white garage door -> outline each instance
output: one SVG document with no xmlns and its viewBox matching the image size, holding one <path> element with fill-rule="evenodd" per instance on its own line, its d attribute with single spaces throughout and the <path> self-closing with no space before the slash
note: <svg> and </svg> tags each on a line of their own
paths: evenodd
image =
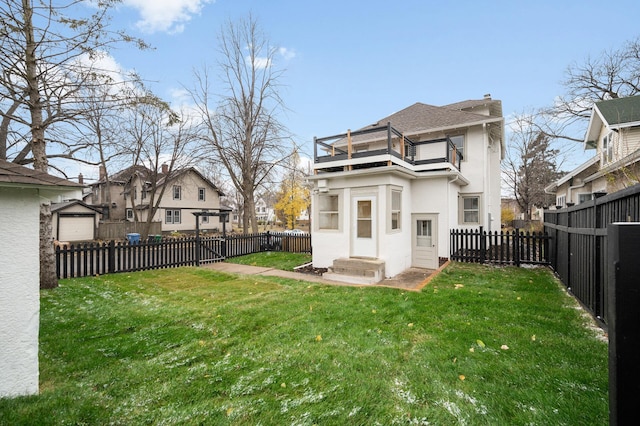
<svg viewBox="0 0 640 426">
<path fill-rule="evenodd" d="M 61 241 L 71 242 L 76 241 L 89 241 L 94 239 L 94 216 L 68 216 L 70 217 L 61 216 L 59 219 L 58 240 Z"/>
</svg>

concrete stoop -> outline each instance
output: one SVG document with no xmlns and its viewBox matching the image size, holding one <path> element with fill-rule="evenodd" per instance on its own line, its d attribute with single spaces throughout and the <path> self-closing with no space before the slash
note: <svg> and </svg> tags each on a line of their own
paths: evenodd
<svg viewBox="0 0 640 426">
<path fill-rule="evenodd" d="M 324 279 L 354 284 L 375 284 L 381 281 L 385 278 L 385 261 L 377 259 L 353 258 L 341 258 L 334 260 L 332 267 L 328 268 L 328 271 L 321 275 Z"/>
</svg>

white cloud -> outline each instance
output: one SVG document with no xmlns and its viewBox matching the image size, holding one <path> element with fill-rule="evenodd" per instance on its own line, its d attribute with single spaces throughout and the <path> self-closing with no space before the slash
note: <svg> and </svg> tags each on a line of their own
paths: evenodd
<svg viewBox="0 0 640 426">
<path fill-rule="evenodd" d="M 280 55 L 286 60 L 288 60 L 293 59 L 296 55 L 295 51 L 293 49 L 289 49 L 285 47 L 280 47 L 278 51 L 279 51 Z"/>
<path fill-rule="evenodd" d="M 184 30 L 184 24 L 190 20 L 192 16 L 200 13 L 205 4 L 214 2 L 216 0 L 124 0 L 124 4 L 137 10 L 140 14 L 141 18 L 136 24 L 141 31 L 148 33 L 160 32 L 179 33 Z"/>
</svg>

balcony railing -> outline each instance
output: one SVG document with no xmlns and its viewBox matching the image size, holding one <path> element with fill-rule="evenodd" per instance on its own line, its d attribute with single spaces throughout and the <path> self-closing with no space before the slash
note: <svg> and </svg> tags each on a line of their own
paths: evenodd
<svg viewBox="0 0 640 426">
<path fill-rule="evenodd" d="M 363 130 L 314 139 L 314 168 L 318 171 L 335 171 L 339 169 L 349 170 L 397 164 L 418 171 L 438 169 L 440 165 L 453 165 L 460 172 L 463 156 L 452 141 L 448 137 L 418 142 L 406 137 L 389 123 L 385 126 L 378 126 Z M 417 147 L 422 147 L 419 156 Z"/>
</svg>

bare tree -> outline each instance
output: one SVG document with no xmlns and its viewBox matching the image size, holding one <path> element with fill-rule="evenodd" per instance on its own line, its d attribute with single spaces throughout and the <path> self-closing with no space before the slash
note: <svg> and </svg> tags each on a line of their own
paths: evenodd
<svg viewBox="0 0 640 426">
<path fill-rule="evenodd" d="M 133 164 L 144 166 L 138 168 L 136 178 L 127 187 L 128 198 L 133 208 L 134 220 L 145 224 L 141 233 L 144 239 L 148 234 L 151 224 L 159 209 L 160 203 L 166 192 L 169 182 L 178 176 L 181 170 L 194 162 L 193 158 L 189 155 L 195 143 L 199 138 L 198 129 L 187 114 L 182 113 L 178 114 L 170 109 L 168 105 L 151 96 L 145 99 L 141 99 L 130 111 L 130 117 L 123 127 L 127 136 L 123 138 L 122 152 L 129 155 Z M 141 216 L 136 208 L 137 201 L 136 192 L 137 184 L 140 185 L 140 194 L 147 200 L 142 206 L 145 210 L 145 214 Z"/>
<path fill-rule="evenodd" d="M 49 168 L 46 131 L 57 123 L 73 120 L 78 110 L 74 108 L 78 88 L 87 84 L 87 78 L 95 72 L 90 65 L 83 69 L 83 58 L 104 50 L 114 43 L 134 40 L 121 33 L 111 32 L 108 28 L 108 11 L 118 0 L 102 0 L 85 9 L 85 3 L 78 0 L 70 0 L 64 4 L 43 0 L 35 2 L 31 0 L 6 0 L 0 4 L 0 62 L 2 69 L 0 76 L 0 113 L 2 117 L 0 153 L 6 156 L 9 146 L 17 150 L 13 160 L 23 164 L 32 163 L 36 170 L 47 172 Z M 40 250 L 40 284 L 43 289 L 57 286 L 52 238 L 51 213 L 49 204 L 43 204 L 41 209 Z M 17 139 L 9 141 L 10 136 L 27 137 L 23 140 Z M 77 18 L 92 11 L 90 17 Z"/>
<path fill-rule="evenodd" d="M 195 72 L 195 88 L 189 91 L 200 114 L 206 133 L 204 137 L 208 152 L 221 162 L 243 202 L 243 231 L 258 232 L 258 224 L 256 219 L 254 195 L 257 189 L 279 163 L 286 157 L 288 136 L 285 128 L 278 120 L 277 115 L 285 109 L 279 93 L 279 81 L 283 73 L 275 68 L 275 57 L 277 49 L 270 44 L 253 18 L 249 18 L 236 24 L 229 22 L 219 35 L 220 52 L 223 58 L 219 63 L 225 93 L 217 98 L 212 93 L 211 83 L 207 67 Z"/>
<path fill-rule="evenodd" d="M 632 96 L 640 93 L 640 38 L 627 42 L 620 48 L 601 52 L 597 57 L 588 56 L 583 62 L 574 62 L 567 67 L 563 84 L 566 89 L 565 93 L 555 99 L 553 105 L 549 107 L 542 108 L 535 114 L 527 115 L 532 120 L 528 123 L 552 139 L 560 139 L 577 142 L 583 142 L 583 136 L 595 102 L 622 97 Z"/>
<path fill-rule="evenodd" d="M 549 195 L 544 192 L 544 188 L 560 177 L 562 173 L 557 171 L 556 159 L 559 151 L 552 148 L 550 138 L 535 127 L 530 125 L 530 119 L 525 113 L 511 123 L 512 131 L 505 159 L 502 164 L 502 170 L 503 180 L 510 194 L 514 197 L 525 216 L 525 220 L 531 220 L 532 209 L 536 207 L 541 208 L 549 205 L 552 201 Z"/>
</svg>

